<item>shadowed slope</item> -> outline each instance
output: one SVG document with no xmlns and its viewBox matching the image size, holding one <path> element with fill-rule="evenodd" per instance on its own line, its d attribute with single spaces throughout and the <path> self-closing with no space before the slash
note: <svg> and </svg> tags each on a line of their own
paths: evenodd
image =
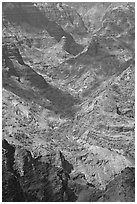
<svg viewBox="0 0 137 204">
<path fill-rule="evenodd" d="M 5 67 L 3 70 L 3 85 L 6 89 L 11 91 L 17 95 L 24 98 L 29 100 L 34 101 L 38 104 L 44 107 L 58 111 L 62 113 L 67 113 L 67 112 L 71 114 L 72 108 L 72 106 L 76 104 L 78 100 L 68 93 L 65 92 L 47 83 L 43 77 L 35 72 L 32 68 L 25 64 L 20 64 L 18 60 L 19 56 L 17 58 L 14 52 L 11 52 L 15 56 L 10 56 L 10 50 L 11 48 L 9 44 L 7 49 L 7 47 L 6 46 L 7 51 L 5 53 L 5 45 L 3 49 L 3 56 L 5 59 L 5 64 L 4 62 Z M 20 55 L 18 49 L 15 47 L 13 48 L 18 51 L 18 55 Z M 21 60 L 21 55 L 20 58 Z"/>
<path fill-rule="evenodd" d="M 83 50 L 83 46 L 80 45 L 75 42 L 72 36 L 64 31 L 61 26 L 60 26 L 54 21 L 50 21 L 43 12 L 39 12 L 41 11 L 33 5 L 33 4 L 29 2 L 30 3 L 13 3 L 3 4 L 3 12 L 7 19 L 14 24 L 25 26 L 29 27 L 31 29 L 35 28 L 39 30 L 40 31 L 46 30 L 49 34 L 49 35 L 53 37 L 59 42 L 64 35 L 67 39 L 66 42 L 65 50 L 70 53 L 74 55 L 76 55 Z"/>
</svg>

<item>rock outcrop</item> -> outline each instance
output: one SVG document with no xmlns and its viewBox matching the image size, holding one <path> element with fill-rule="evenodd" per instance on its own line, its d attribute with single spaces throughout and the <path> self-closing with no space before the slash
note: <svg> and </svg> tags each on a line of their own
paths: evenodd
<svg viewBox="0 0 137 204">
<path fill-rule="evenodd" d="M 76 197 L 72 190 L 70 189 L 67 190 L 68 187 L 68 181 L 69 176 L 63 168 L 56 166 L 52 163 L 50 157 L 41 157 L 34 159 L 29 151 L 25 149 L 20 146 L 13 146 L 9 144 L 5 139 L 3 142 L 3 174 L 4 172 L 3 179 L 3 201 L 14 201 L 30 202 L 34 201 L 41 202 L 43 201 L 48 202 L 48 201 L 53 202 L 59 202 L 64 201 L 67 191 L 71 194 L 71 199 L 75 199 Z M 69 195 L 66 195 L 68 200 L 70 199 Z M 51 158 L 54 159 L 54 156 L 51 155 Z M 13 161 L 11 165 L 11 160 Z"/>
<path fill-rule="evenodd" d="M 9 144 L 6 140 L 3 140 L 3 183 L 2 181 L 3 189 L 3 202 L 33 202 L 34 200 L 38 202 L 48 202 L 75 201 L 79 202 L 112 201 L 134 201 L 134 168 L 127 168 L 118 176 L 112 181 L 108 184 L 105 190 L 97 190 L 94 186 L 82 185 L 82 182 L 78 182 L 78 179 L 74 180 L 71 175 L 72 168 L 67 167 L 72 166 L 65 158 L 61 152 L 55 154 L 51 154 L 46 156 L 34 158 L 29 150 L 25 149 L 18 145 L 14 146 Z M 59 158 L 58 162 L 54 162 L 58 160 L 56 160 L 57 156 Z"/>
</svg>

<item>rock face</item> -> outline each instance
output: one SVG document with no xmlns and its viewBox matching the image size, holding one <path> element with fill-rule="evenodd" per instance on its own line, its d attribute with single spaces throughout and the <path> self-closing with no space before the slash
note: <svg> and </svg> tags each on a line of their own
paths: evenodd
<svg viewBox="0 0 137 204">
<path fill-rule="evenodd" d="M 36 103 L 38 103 L 44 107 L 49 107 L 47 108 L 52 109 L 52 103 L 55 109 L 57 108 L 54 106 L 60 106 L 60 110 L 62 111 L 62 109 L 67 112 L 67 108 L 68 110 L 70 105 L 71 108 L 75 103 L 78 103 L 78 99 L 74 98 L 71 94 L 65 92 L 47 83 L 45 79 L 26 64 L 24 63 L 19 51 L 15 44 L 10 44 L 9 46 L 6 42 L 3 48 L 3 59 L 5 68 L 3 72 L 4 73 L 5 73 L 3 77 L 3 86 L 5 86 L 16 94 L 21 95 L 27 99 L 37 101 Z M 36 98 L 36 94 L 38 96 L 39 94 L 39 99 Z M 27 89 L 27 93 L 26 90 L 24 92 L 24 88 Z M 63 109 L 62 104 L 64 107 Z M 6 82 L 9 81 L 9 83 Z M 47 101 L 52 101 L 50 102 Z M 63 104 L 62 103 L 63 100 Z"/>
<path fill-rule="evenodd" d="M 62 2 L 58 3 L 37 3 L 36 6 L 41 10 L 45 12 L 45 14 L 50 20 L 55 21 L 66 31 L 75 35 L 78 34 L 82 35 L 87 34 L 87 29 L 85 26 L 81 16 L 79 14 L 76 9 L 71 6 L 69 6 L 65 3 L 61 3 Z"/>
<path fill-rule="evenodd" d="M 16 176 L 16 174 L 13 168 L 14 160 L 14 151 L 15 151 L 14 147 L 10 146 L 6 140 L 4 140 L 3 143 L 3 149 L 2 156 L 3 154 L 2 167 L 2 174 L 3 172 L 2 179 L 3 177 L 2 184 L 3 188 L 2 189 L 2 195 L 3 201 L 8 202 L 17 202 L 24 201 L 25 197 L 18 180 Z"/>
<path fill-rule="evenodd" d="M 15 24 L 16 22 L 17 25 L 24 24 L 29 27 L 30 27 L 30 30 L 34 28 L 34 29 L 42 31 L 42 30 L 46 29 L 50 36 L 54 37 L 57 41 L 61 41 L 60 40 L 64 35 L 67 39 L 66 44 L 66 51 L 70 53 L 75 55 L 82 51 L 83 49 L 83 47 L 75 42 L 72 36 L 64 31 L 61 26 L 58 25 L 55 21 L 51 20 L 50 20 L 46 17 L 45 13 L 41 12 L 31 3 L 16 3 L 14 4 L 10 3 L 8 4 L 4 4 L 3 6 L 4 14 L 9 21 L 13 24 Z M 24 17 L 25 15 L 25 19 Z"/>
<path fill-rule="evenodd" d="M 3 149 L 2 172 L 2 194 L 4 202 L 135 202 L 135 81 L 135 52 L 134 48 L 135 36 L 135 18 L 134 3 L 96 3 L 85 2 L 75 3 L 71 2 L 57 3 L 3 3 L 2 74 L 3 89 L 2 106 Z"/>
<path fill-rule="evenodd" d="M 58 166 L 56 166 L 52 163 L 51 165 L 51 159 L 54 159 L 54 156 L 52 155 L 45 157 L 41 157 L 34 159 L 29 151 L 19 146 L 11 146 L 5 139 L 3 142 L 3 174 L 4 172 L 3 179 L 3 201 L 7 202 L 12 201 L 32 202 L 34 200 L 38 202 L 42 201 L 59 202 L 64 201 L 65 197 L 64 193 L 65 194 L 70 193 L 67 196 L 67 200 L 69 201 L 69 195 L 71 196 L 71 200 L 75 200 L 76 198 L 75 194 L 68 187 L 68 182 L 69 176 L 65 170 Z M 11 159 L 13 162 L 11 165 Z"/>
<path fill-rule="evenodd" d="M 111 181 L 109 185 L 108 184 L 107 189 L 102 201 L 105 202 L 123 202 L 134 202 L 135 198 L 135 193 L 134 189 L 135 185 L 134 174 L 135 176 L 134 168 L 127 168 L 121 172 L 121 175 L 117 176 L 115 179 L 116 183 L 114 185 L 114 181 Z"/>
<path fill-rule="evenodd" d="M 60 163 L 58 160 L 58 166 L 55 162 L 55 154 L 43 157 L 33 158 L 30 152 L 20 146 L 13 146 L 9 144 L 6 140 L 3 140 L 3 202 L 30 202 L 34 201 L 41 202 L 53 202 L 70 201 L 85 202 L 106 201 L 134 201 L 134 168 L 128 168 L 122 171 L 121 175 L 116 177 L 107 187 L 105 191 L 98 190 L 94 187 L 83 185 L 72 179 L 70 174 L 73 166 L 67 161 L 61 152 L 59 154 Z M 118 194 L 116 198 L 116 193 Z"/>
</svg>

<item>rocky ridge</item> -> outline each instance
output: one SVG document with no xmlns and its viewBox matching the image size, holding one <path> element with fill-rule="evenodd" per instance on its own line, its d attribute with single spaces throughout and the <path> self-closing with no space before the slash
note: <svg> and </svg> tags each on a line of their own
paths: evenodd
<svg viewBox="0 0 137 204">
<path fill-rule="evenodd" d="M 42 7 L 50 11 L 47 22 L 54 22 L 59 24 L 56 28 L 60 32 L 59 37 L 55 36 L 50 27 L 40 28 L 34 24 L 31 18 L 33 12 L 27 12 L 32 9 L 37 17 L 46 15 L 37 10 L 42 5 L 36 4 L 20 4 L 12 3 L 12 7 L 5 3 L 4 5 L 4 24 L 6 19 L 11 27 L 11 33 L 4 25 L 3 36 L 3 130 L 3 201 L 9 202 L 10 201 L 34 202 L 47 201 L 82 201 L 121 202 L 134 201 L 134 133 L 135 123 L 134 116 L 135 112 L 134 79 L 134 5 L 129 3 L 125 4 L 113 4 L 105 7 L 101 25 L 97 31 L 88 37 L 86 46 L 76 43 L 72 37 L 76 31 L 74 23 L 73 32 L 68 34 L 62 24 L 69 20 L 66 14 L 61 23 L 59 17 L 56 22 L 51 7 L 57 10 L 60 18 L 59 6 L 61 5 L 43 4 Z M 31 40 L 34 34 L 44 36 L 48 31 L 50 35 L 43 39 L 50 39 L 52 44 L 44 45 L 41 40 L 38 46 L 35 40 L 26 41 L 28 36 Z M 24 14 L 28 14 L 25 21 L 21 15 L 17 22 L 16 16 L 20 10 Z M 75 42 L 81 50 L 72 53 L 71 50 Z M 68 48 L 66 41 L 68 38 L 73 41 Z M 24 30 L 24 21 L 28 26 L 31 31 Z M 63 5 L 68 11 L 71 11 L 71 7 Z M 14 16 L 9 13 L 9 9 L 15 12 Z M 80 14 L 72 16 L 77 19 Z M 21 26 L 21 34 L 17 32 Z M 45 34 L 41 34 L 43 29 Z M 83 19 L 83 15 L 79 20 Z"/>
</svg>

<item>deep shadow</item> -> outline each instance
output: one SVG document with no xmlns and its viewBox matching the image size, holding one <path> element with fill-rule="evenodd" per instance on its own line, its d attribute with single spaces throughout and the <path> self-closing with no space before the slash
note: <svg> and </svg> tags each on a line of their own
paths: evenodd
<svg viewBox="0 0 137 204">
<path fill-rule="evenodd" d="M 3 55 L 4 66 L 3 71 L 3 87 L 8 90 L 12 92 L 22 98 L 29 101 L 33 101 L 45 108 L 47 108 L 51 110 L 56 111 L 61 114 L 73 115 L 74 113 L 75 115 L 73 106 L 78 103 L 80 103 L 79 99 L 74 97 L 70 94 L 56 87 L 55 87 L 48 83 L 46 81 L 43 77 L 35 72 L 32 68 L 27 65 L 23 63 L 20 64 L 17 57 L 15 55 L 13 56 L 9 56 L 10 51 L 10 47 L 6 54 Z M 8 67 L 8 71 L 5 71 L 6 67 Z M 20 56 L 20 54 L 18 51 L 18 55 Z M 4 50 L 3 53 L 5 53 Z"/>
<path fill-rule="evenodd" d="M 59 151 L 61 161 L 63 170 L 69 174 L 70 174 L 73 169 L 74 169 L 72 164 L 67 161 L 61 151 Z"/>
</svg>

